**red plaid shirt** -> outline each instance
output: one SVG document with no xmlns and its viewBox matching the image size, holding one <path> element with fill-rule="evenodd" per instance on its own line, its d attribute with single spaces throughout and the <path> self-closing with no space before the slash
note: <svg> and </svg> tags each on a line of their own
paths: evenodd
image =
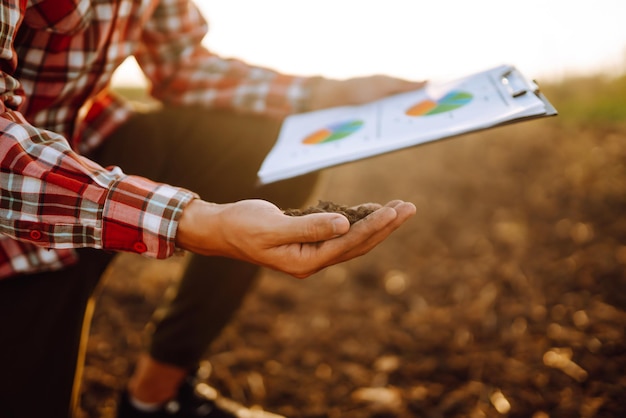
<svg viewBox="0 0 626 418">
<path fill-rule="evenodd" d="M 134 56 L 150 82 L 152 96 L 167 104 L 198 104 L 271 114 L 283 114 L 300 110 L 306 97 L 305 79 L 283 75 L 273 71 L 217 57 L 200 45 L 208 27 L 195 6 L 186 0 L 3 0 L 0 14 L 0 278 L 31 272 L 60 268 L 75 260 L 74 247 L 91 247 L 114 251 L 130 251 L 158 258 L 167 257 L 174 253 L 177 222 L 183 207 L 196 196 L 189 191 L 126 174 L 116 167 L 101 167 L 81 155 L 96 147 L 133 113 L 128 104 L 111 94 L 108 89 L 113 71 L 129 56 Z"/>
</svg>

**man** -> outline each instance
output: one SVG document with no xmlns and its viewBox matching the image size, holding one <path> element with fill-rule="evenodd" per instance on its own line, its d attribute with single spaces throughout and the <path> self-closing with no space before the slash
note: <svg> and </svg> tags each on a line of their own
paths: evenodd
<svg viewBox="0 0 626 418">
<path fill-rule="evenodd" d="M 206 33 L 206 22 L 189 0 L 2 0 L 0 31 L 0 186 L 0 328 L 0 417 L 68 416 L 75 402 L 84 326 L 88 323 L 92 291 L 114 253 L 124 251 L 162 259 L 184 249 L 193 252 L 174 301 L 155 331 L 150 349 L 139 361 L 120 404 L 119 416 L 231 416 L 193 391 L 193 373 L 202 354 L 239 305 L 261 265 L 304 278 L 326 267 L 367 253 L 416 212 L 412 203 L 391 201 L 353 227 L 339 214 L 319 214 L 289 218 L 279 208 L 302 206 L 315 185 L 315 174 L 256 188 L 256 172 L 277 135 L 281 119 L 289 113 L 368 101 L 385 95 L 418 88 L 420 84 L 381 76 L 344 80 L 290 76 L 213 55 L 199 44 Z M 134 56 L 150 82 L 152 95 L 163 104 L 157 109 L 139 113 L 108 89 L 113 71 L 128 56 Z"/>
</svg>

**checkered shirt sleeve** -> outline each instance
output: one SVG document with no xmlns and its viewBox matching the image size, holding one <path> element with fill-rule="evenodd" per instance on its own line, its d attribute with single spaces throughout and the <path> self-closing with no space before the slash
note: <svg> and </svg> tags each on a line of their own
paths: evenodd
<svg viewBox="0 0 626 418">
<path fill-rule="evenodd" d="M 309 78 L 286 75 L 270 69 L 250 65 L 239 60 L 223 58 L 212 53 L 200 44 L 207 32 L 207 23 L 194 4 L 184 0 L 168 0 L 160 2 L 153 15 L 144 28 L 139 51 L 135 55 L 139 64 L 151 82 L 151 93 L 162 102 L 172 104 L 202 105 L 217 108 L 233 108 L 243 111 L 281 116 L 306 110 L 309 93 Z"/>
<path fill-rule="evenodd" d="M 117 167 L 103 168 L 71 151 L 66 140 L 55 133 L 34 128 L 23 120 L 19 114 L 5 109 L 0 120 L 0 167 L 2 171 L 0 209 L 0 232 L 17 240 L 46 248 L 63 249 L 90 247 L 114 251 L 130 251 L 160 258 L 170 256 L 175 250 L 175 237 L 177 222 L 183 208 L 195 195 L 187 191 L 134 176 L 127 176 Z"/>
<path fill-rule="evenodd" d="M 174 253 L 177 222 L 183 207 L 196 196 L 189 191 L 154 182 L 140 177 L 126 175 L 117 167 L 103 168 L 74 152 L 64 137 L 52 131 L 35 127 L 17 110 L 23 105 L 25 94 L 21 84 L 11 75 L 17 65 L 14 37 L 23 17 L 25 2 L 7 2 L 0 7 L 0 59 L 2 64 L 0 76 L 0 278 L 22 273 L 60 268 L 75 260 L 74 248 L 90 247 L 113 251 L 130 251 L 153 257 L 164 258 Z M 69 15 L 61 16 L 61 21 L 68 22 Z"/>
</svg>

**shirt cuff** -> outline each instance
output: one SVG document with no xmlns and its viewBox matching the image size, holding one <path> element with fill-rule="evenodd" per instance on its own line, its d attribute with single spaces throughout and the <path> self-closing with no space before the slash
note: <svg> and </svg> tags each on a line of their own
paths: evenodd
<svg viewBox="0 0 626 418">
<path fill-rule="evenodd" d="M 111 187 L 104 206 L 102 221 L 102 246 L 103 250 L 132 252 L 153 258 L 166 258 L 176 253 L 175 239 L 178 223 L 184 207 L 193 199 L 198 198 L 196 194 L 184 189 L 154 182 L 145 178 L 137 176 L 126 176 Z"/>
</svg>

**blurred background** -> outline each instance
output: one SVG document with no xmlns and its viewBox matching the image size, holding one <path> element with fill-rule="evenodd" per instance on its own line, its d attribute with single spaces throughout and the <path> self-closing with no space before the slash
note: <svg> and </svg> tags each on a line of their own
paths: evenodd
<svg viewBox="0 0 626 418">
<path fill-rule="evenodd" d="M 225 395 L 247 405 L 256 405 L 289 417 L 521 417 L 626 417 L 626 216 L 626 33 L 623 22 L 626 4 L 621 1 L 464 2 L 352 1 L 198 1 L 212 27 L 205 42 L 215 52 L 284 71 L 342 78 L 381 72 L 411 79 L 448 79 L 509 62 L 537 81 L 560 115 L 476 133 L 325 170 L 318 198 L 348 204 L 401 198 L 415 202 L 418 214 L 381 246 L 362 258 L 327 269 L 302 282 L 267 270 L 235 319 L 206 356 L 207 381 Z M 109 273 L 96 311 L 87 355 L 82 402 L 85 417 L 110 417 L 146 334 L 145 324 L 178 277 L 185 260 L 151 261 L 125 254 Z M 141 79 L 130 61 L 120 70 L 115 81 L 124 93 L 142 92 Z"/>
<path fill-rule="evenodd" d="M 409 79 L 449 79 L 505 63 L 513 64 L 532 77 L 550 81 L 573 75 L 591 74 L 599 71 L 622 72 L 626 66 L 626 32 L 623 25 L 626 3 L 618 0 L 596 0 L 593 4 L 581 0 L 527 1 L 519 3 L 490 0 L 464 1 L 418 1 L 390 0 L 383 2 L 369 0 L 309 1 L 270 0 L 266 1 L 240 0 L 221 1 L 200 0 L 196 2 L 211 25 L 205 44 L 214 52 L 294 74 L 317 74 L 341 78 L 378 73 L 388 74 Z M 141 75 L 130 61 L 120 72 L 117 80 L 124 84 L 141 82 Z"/>
</svg>

